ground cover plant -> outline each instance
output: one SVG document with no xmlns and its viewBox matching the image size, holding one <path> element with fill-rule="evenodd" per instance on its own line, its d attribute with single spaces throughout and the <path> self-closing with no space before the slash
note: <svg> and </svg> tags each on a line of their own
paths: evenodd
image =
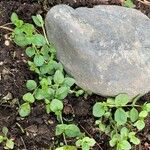
<svg viewBox="0 0 150 150">
<path fill-rule="evenodd" d="M 86 95 L 83 98 L 84 92 L 74 85 L 74 80 L 65 74 L 63 67 L 55 58 L 56 51 L 53 45 L 49 43 L 46 37 L 42 16 L 38 15 L 29 15 L 28 19 L 30 23 L 26 23 L 22 18 L 13 13 L 11 20 L 14 25 L 10 29 L 14 31 L 8 34 L 12 34 L 11 38 L 19 47 L 16 46 L 17 51 L 12 50 L 12 46 L 8 46 L 7 53 L 11 54 L 14 59 L 11 64 L 7 63 L 11 66 L 17 61 L 16 58 L 23 64 L 23 60 L 28 65 L 30 69 L 29 73 L 25 70 L 21 76 L 20 74 L 21 70 L 15 73 L 12 68 L 10 71 L 6 69 L 13 78 L 18 76 L 22 77 L 26 72 L 28 77 L 24 78 L 24 82 L 20 82 L 21 80 L 13 82 L 14 85 L 19 82 L 23 85 L 25 90 L 22 92 L 16 92 L 19 96 L 20 102 L 12 97 L 9 93 L 4 97 L 0 107 L 0 129 L 4 128 L 0 134 L 0 138 L 2 142 L 0 145 L 0 149 L 43 149 L 72 150 L 81 149 L 86 150 L 91 149 L 95 150 L 104 149 L 116 149 L 120 150 L 124 148 L 129 149 L 132 147 L 134 149 L 140 149 L 141 146 L 143 150 L 149 149 L 149 102 L 149 95 L 137 101 L 138 97 L 131 101 L 129 97 L 125 94 L 121 94 L 114 98 L 110 98 L 106 99 L 95 95 L 90 96 Z M 22 54 L 17 55 L 22 51 L 25 56 L 20 57 Z M 10 129 L 8 130 L 3 126 L 6 126 Z M 3 32 L 7 32 L 7 30 L 2 30 Z M 22 89 L 20 85 L 18 89 Z M 32 77 L 32 72 L 35 72 Z M 10 113 L 12 116 L 8 117 Z M 7 69 L 9 67 L 5 65 Z M 30 20 L 32 17 L 33 21 Z"/>
</svg>

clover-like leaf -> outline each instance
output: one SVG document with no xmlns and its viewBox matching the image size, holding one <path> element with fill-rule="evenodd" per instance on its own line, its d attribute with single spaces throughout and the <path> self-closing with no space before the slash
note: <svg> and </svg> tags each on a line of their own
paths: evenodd
<svg viewBox="0 0 150 150">
<path fill-rule="evenodd" d="M 118 125 L 124 125 L 127 121 L 127 115 L 125 111 L 121 108 L 118 108 L 116 111 L 114 117 L 115 115 L 115 121 L 116 121 Z"/>
<path fill-rule="evenodd" d="M 121 150 L 130 150 L 131 148 L 131 144 L 126 140 L 122 140 L 119 144 L 121 148 Z"/>
<path fill-rule="evenodd" d="M 148 116 L 148 112 L 145 110 L 144 110 L 139 113 L 139 117 L 144 118 Z"/>
<path fill-rule="evenodd" d="M 25 52 L 26 52 L 26 53 L 28 57 L 33 57 L 31 56 L 35 55 L 35 48 L 31 47 L 28 47 Z"/>
<path fill-rule="evenodd" d="M 30 104 L 29 103 L 25 103 L 21 105 L 19 109 L 19 114 L 21 117 L 25 117 L 29 115 L 31 111 Z"/>
<path fill-rule="evenodd" d="M 55 135 L 57 136 L 60 135 L 65 132 L 65 131 L 67 127 L 67 125 L 65 124 L 58 124 L 56 127 Z"/>
<path fill-rule="evenodd" d="M 138 109 L 132 108 L 129 113 L 129 116 L 132 122 L 134 122 L 138 119 L 139 115 L 138 111 L 136 110 Z"/>
<path fill-rule="evenodd" d="M 32 16 L 32 18 L 35 24 L 40 27 L 43 27 L 44 23 L 42 16 L 39 14 L 35 15 L 37 16 Z"/>
<path fill-rule="evenodd" d="M 96 117 L 100 117 L 104 115 L 105 113 L 105 109 L 103 103 L 99 102 L 97 102 L 93 107 L 93 115 Z"/>
<path fill-rule="evenodd" d="M 62 100 L 63 99 L 67 96 L 69 91 L 68 87 L 59 87 L 61 88 L 57 89 L 55 96 L 56 99 L 58 99 Z"/>
<path fill-rule="evenodd" d="M 64 79 L 63 85 L 70 87 L 75 83 L 75 80 L 73 78 L 67 77 Z"/>
<path fill-rule="evenodd" d="M 28 80 L 26 84 L 26 86 L 29 90 L 33 91 L 32 90 L 36 89 L 37 85 L 37 83 L 33 80 Z"/>
<path fill-rule="evenodd" d="M 129 101 L 129 96 L 126 94 L 119 94 L 119 95 L 115 97 L 115 105 L 118 106 L 125 106 Z"/>
<path fill-rule="evenodd" d="M 4 137 L 0 135 L 0 142 L 1 144 L 4 140 Z"/>
<path fill-rule="evenodd" d="M 59 70 L 57 70 L 54 75 L 54 82 L 59 85 L 59 84 L 63 83 L 64 79 L 64 77 L 63 73 Z"/>
<path fill-rule="evenodd" d="M 24 94 L 23 96 L 23 100 L 27 102 L 32 103 L 36 100 L 35 99 L 33 95 L 34 94 L 27 92 L 29 93 Z"/>
<path fill-rule="evenodd" d="M 14 143 L 12 139 L 7 139 L 6 142 L 6 147 L 9 149 L 14 149 Z"/>
<path fill-rule="evenodd" d="M 34 62 L 36 66 L 42 66 L 43 65 L 45 61 L 42 55 L 36 54 L 34 58 Z"/>
<path fill-rule="evenodd" d="M 135 125 L 139 131 L 143 129 L 145 126 L 145 124 L 143 120 L 138 120 L 138 121 L 134 123 L 134 127 Z"/>
<path fill-rule="evenodd" d="M 66 136 L 71 137 L 78 137 L 81 133 L 79 128 L 74 124 L 70 124 L 66 126 L 68 127 L 65 129 L 65 132 Z"/>
<path fill-rule="evenodd" d="M 62 101 L 61 101 L 57 99 L 53 99 L 50 104 L 50 110 L 54 112 L 58 112 L 62 110 L 63 109 L 63 105 Z"/>
</svg>

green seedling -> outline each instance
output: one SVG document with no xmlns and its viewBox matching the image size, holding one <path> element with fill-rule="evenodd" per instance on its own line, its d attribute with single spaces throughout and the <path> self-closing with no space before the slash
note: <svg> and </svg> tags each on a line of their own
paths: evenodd
<svg viewBox="0 0 150 150">
<path fill-rule="evenodd" d="M 4 134 L 0 135 L 0 144 L 3 143 L 5 143 L 5 147 L 3 148 L 8 149 L 13 149 L 14 147 L 14 143 L 13 139 L 9 138 L 8 139 L 7 133 L 8 135 L 8 128 L 7 127 L 3 127 L 2 132 Z"/>
<path fill-rule="evenodd" d="M 133 0 L 125 0 L 124 2 L 124 6 L 130 8 L 136 7 L 135 6 L 133 2 Z"/>
<path fill-rule="evenodd" d="M 67 146 L 66 136 L 69 137 L 77 137 L 81 134 L 79 129 L 76 125 L 72 124 L 67 125 L 63 123 L 62 115 L 63 105 L 63 101 L 69 93 L 73 93 L 77 96 L 84 94 L 84 90 L 71 90 L 71 87 L 75 84 L 75 80 L 64 73 L 64 70 L 62 64 L 56 61 L 56 51 L 53 45 L 49 43 L 46 35 L 43 18 L 40 15 L 32 16 L 33 21 L 35 25 L 27 23 L 19 19 L 16 13 L 11 14 L 11 20 L 15 28 L 12 33 L 12 38 L 15 43 L 19 46 L 26 48 L 25 52 L 29 59 L 28 64 L 31 71 L 35 72 L 38 76 L 38 80 L 27 80 L 26 85 L 28 92 L 24 94 L 22 98 L 24 103 L 19 107 L 19 114 L 21 117 L 25 117 L 29 115 L 31 111 L 31 107 L 34 102 L 39 101 L 44 101 L 46 106 L 46 113 L 53 113 L 57 116 L 57 120 L 61 123 L 56 126 L 56 135 L 63 135 L 64 141 L 66 146 L 62 147 L 65 149 L 74 150 L 75 146 L 71 147 Z M 35 26 L 42 29 L 43 33 L 38 32 Z"/>
<path fill-rule="evenodd" d="M 146 103 L 143 105 L 137 105 L 136 102 L 138 98 L 137 97 L 131 102 L 128 95 L 126 94 L 120 94 L 114 98 L 108 98 L 106 102 L 97 102 L 93 107 L 93 115 L 98 118 L 100 119 L 96 121 L 96 123 L 101 131 L 110 136 L 111 139 L 109 143 L 111 147 L 117 146 L 117 150 L 130 150 L 131 148 L 131 143 L 136 145 L 140 144 L 140 140 L 136 136 L 136 131 L 140 131 L 145 127 L 145 123 L 144 120 L 148 115 L 150 111 L 150 103 Z"/>
<path fill-rule="evenodd" d="M 19 111 L 19 113 L 21 117 L 25 117 L 29 115 L 31 111 L 31 104 L 39 100 L 44 100 L 44 101 L 46 105 L 46 111 L 47 113 L 54 112 L 54 108 L 55 109 L 61 105 L 61 111 L 63 108 L 63 104 L 61 101 L 69 94 L 71 90 L 70 91 L 71 86 L 75 83 L 75 79 L 71 78 L 64 74 L 63 67 L 62 65 L 55 60 L 56 51 L 53 45 L 52 45 L 48 42 L 45 30 L 43 18 L 39 15 L 35 16 L 32 16 L 33 21 L 35 25 L 42 28 L 43 34 L 39 34 L 33 24 L 26 23 L 18 18 L 17 14 L 13 13 L 11 17 L 11 21 L 15 26 L 15 28 L 12 34 L 12 38 L 16 44 L 22 47 L 26 47 L 26 53 L 30 60 L 28 63 L 29 66 L 31 71 L 33 71 L 38 74 L 39 78 L 39 81 L 29 80 L 26 82 L 26 86 L 29 91 L 30 92 L 23 94 L 23 99 L 24 103 L 20 106 Z M 58 116 L 58 111 L 54 113 Z"/>
<path fill-rule="evenodd" d="M 55 133 L 57 136 L 63 134 L 64 134 L 68 137 L 79 137 L 81 134 L 80 129 L 74 124 L 68 124 L 70 125 L 64 124 L 58 124 L 56 127 L 56 132 Z"/>
<path fill-rule="evenodd" d="M 82 148 L 82 150 L 90 150 L 90 148 L 94 146 L 96 142 L 93 138 L 85 137 L 76 141 L 76 145 L 78 148 Z"/>
</svg>

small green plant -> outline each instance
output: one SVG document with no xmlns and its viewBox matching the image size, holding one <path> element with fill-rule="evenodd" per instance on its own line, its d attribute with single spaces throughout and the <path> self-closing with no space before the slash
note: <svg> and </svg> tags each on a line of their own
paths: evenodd
<svg viewBox="0 0 150 150">
<path fill-rule="evenodd" d="M 133 0 L 125 0 L 124 2 L 124 6 L 129 8 L 133 8 L 135 6 L 133 2 Z"/>
<path fill-rule="evenodd" d="M 58 124 L 56 127 L 56 133 L 55 133 L 57 136 L 63 134 L 64 134 L 68 137 L 79 137 L 81 134 L 80 129 L 74 124 L 68 124 L 70 125 L 64 124 Z"/>
<path fill-rule="evenodd" d="M 2 133 L 4 134 L 0 135 L 0 144 L 3 143 L 5 143 L 5 147 L 3 148 L 8 149 L 13 149 L 14 148 L 14 144 L 13 139 L 8 138 L 7 133 L 8 135 L 8 128 L 7 127 L 3 127 L 2 129 Z"/>
<path fill-rule="evenodd" d="M 90 150 L 90 148 L 94 146 L 96 142 L 95 141 L 93 138 L 85 137 L 82 138 L 76 141 L 76 145 L 78 148 L 82 148 L 82 150 Z"/>
<path fill-rule="evenodd" d="M 74 93 L 77 97 L 85 93 L 80 89 L 71 89 L 75 82 L 75 80 L 64 73 L 64 70 L 62 64 L 56 61 L 56 51 L 53 45 L 49 43 L 46 34 L 44 26 L 44 21 L 40 15 L 32 16 L 33 21 L 37 27 L 42 28 L 43 34 L 39 33 L 33 24 L 26 23 L 18 18 L 17 14 L 13 13 L 11 16 L 11 20 L 15 27 L 12 33 L 12 38 L 17 45 L 22 47 L 26 47 L 26 54 L 29 58 L 28 64 L 30 68 L 30 70 L 38 74 L 38 80 L 27 80 L 26 85 L 28 92 L 24 94 L 22 98 L 24 102 L 19 109 L 19 114 L 21 117 L 25 117 L 29 115 L 31 111 L 31 106 L 34 102 L 42 100 L 45 102 L 46 108 L 46 112 L 49 113 L 51 112 L 55 114 L 59 123 L 56 127 L 56 136 L 63 135 L 64 141 L 66 146 L 62 148 L 67 150 L 67 149 L 71 150 L 71 147 L 67 145 L 66 137 L 79 137 L 81 133 L 79 128 L 74 124 L 64 124 L 62 119 L 63 101 L 69 93 Z M 75 148 L 73 145 L 72 150 Z"/>
<path fill-rule="evenodd" d="M 35 102 L 35 101 L 44 100 L 44 101 L 46 105 L 46 111 L 47 113 L 54 112 L 54 110 L 57 117 L 59 112 L 63 109 L 63 102 L 62 104 L 63 99 L 67 96 L 70 91 L 71 93 L 70 87 L 75 83 L 75 79 L 71 78 L 64 74 L 63 67 L 60 63 L 56 61 L 55 57 L 56 53 L 54 46 L 49 43 L 47 39 L 46 32 L 45 34 L 44 22 L 41 16 L 39 15 L 35 16 L 31 16 L 34 22 L 37 26 L 42 28 L 43 34 L 43 35 L 39 33 L 36 29 L 33 24 L 26 23 L 18 18 L 17 14 L 13 13 L 11 17 L 11 21 L 15 26 L 15 28 L 12 34 L 12 38 L 16 44 L 23 47 L 27 47 L 26 49 L 26 53 L 30 60 L 28 63 L 30 67 L 30 71 L 31 70 L 38 74 L 39 78 L 39 81 L 29 80 L 27 81 L 26 86 L 28 88 L 29 92 L 23 95 L 23 99 L 24 103 L 20 106 L 19 112 L 20 116 L 25 117 L 29 115 L 31 111 L 31 104 Z M 56 109 L 60 109 L 57 111 L 56 113 Z M 81 94 L 78 91 L 77 93 Z"/>
<path fill-rule="evenodd" d="M 96 121 L 96 123 L 101 131 L 110 136 L 111 140 L 110 139 L 109 143 L 111 147 L 117 146 L 117 150 L 130 150 L 131 148 L 131 143 L 136 145 L 140 144 L 140 140 L 136 136 L 137 131 L 138 131 L 142 130 L 145 126 L 144 120 L 148 115 L 150 111 L 150 103 L 146 103 L 143 105 L 137 105 L 136 102 L 137 101 L 139 97 L 138 96 L 131 102 L 128 95 L 126 94 L 120 94 L 114 98 L 108 98 L 106 102 L 97 102 L 93 107 L 93 114 L 94 116 L 99 118 L 100 119 Z"/>
</svg>

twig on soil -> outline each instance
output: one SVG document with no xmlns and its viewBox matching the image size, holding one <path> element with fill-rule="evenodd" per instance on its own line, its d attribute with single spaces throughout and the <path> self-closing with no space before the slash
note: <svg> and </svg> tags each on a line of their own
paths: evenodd
<svg viewBox="0 0 150 150">
<path fill-rule="evenodd" d="M 143 4 L 148 5 L 146 6 L 150 6 L 150 2 L 146 0 L 141 1 L 143 0 L 141 0 L 137 0 Z"/>
<path fill-rule="evenodd" d="M 5 26 L 0 26 L 1 29 L 7 30 L 13 32 L 13 29 L 10 28 Z"/>
<path fill-rule="evenodd" d="M 94 138 L 92 136 L 83 126 L 79 124 L 80 126 L 85 132 L 89 137 Z M 99 143 L 98 144 L 96 140 L 96 145 L 101 149 L 99 150 L 103 150 Z"/>
<path fill-rule="evenodd" d="M 25 143 L 22 137 L 20 137 L 21 140 L 23 144 L 25 150 L 27 150 Z"/>
</svg>

